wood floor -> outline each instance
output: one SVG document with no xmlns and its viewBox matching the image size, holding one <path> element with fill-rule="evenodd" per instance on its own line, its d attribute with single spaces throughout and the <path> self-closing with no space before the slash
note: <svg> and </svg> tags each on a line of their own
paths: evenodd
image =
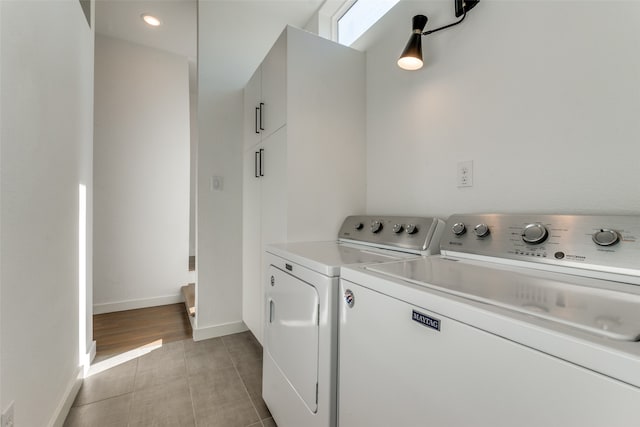
<svg viewBox="0 0 640 427">
<path fill-rule="evenodd" d="M 183 303 L 95 315 L 93 317 L 93 334 L 97 349 L 97 356 L 104 356 L 124 352 L 151 344 L 161 339 L 164 343 L 186 339 L 192 336 L 191 326 Z"/>
</svg>

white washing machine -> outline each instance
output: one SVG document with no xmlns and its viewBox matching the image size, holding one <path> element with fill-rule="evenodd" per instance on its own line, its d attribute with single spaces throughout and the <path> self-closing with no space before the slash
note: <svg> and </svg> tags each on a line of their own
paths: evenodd
<svg viewBox="0 0 640 427">
<path fill-rule="evenodd" d="M 337 310 L 340 269 L 346 265 L 363 265 L 415 258 L 437 253 L 439 238 L 444 227 L 444 221 L 435 218 L 362 216 L 351 216 L 346 218 L 339 232 L 338 241 L 324 242 L 305 242 L 270 245 L 266 247 L 267 277 L 265 285 L 265 315 L 263 369 L 263 398 L 279 427 L 336 427 Z"/>
<path fill-rule="evenodd" d="M 640 217 L 622 216 L 524 215 L 454 215 L 448 220 L 441 241 L 441 255 L 369 266 L 344 268 L 341 273 L 339 323 L 339 427 L 401 426 L 550 427 L 640 427 Z"/>
</svg>

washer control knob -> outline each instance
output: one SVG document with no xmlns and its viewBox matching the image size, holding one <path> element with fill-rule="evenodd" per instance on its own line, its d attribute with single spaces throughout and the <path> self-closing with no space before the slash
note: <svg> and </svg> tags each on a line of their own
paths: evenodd
<svg viewBox="0 0 640 427">
<path fill-rule="evenodd" d="M 393 232 L 397 234 L 398 233 L 400 233 L 403 229 L 403 225 L 401 224 L 395 224 L 393 227 Z"/>
<path fill-rule="evenodd" d="M 377 221 L 372 221 L 370 228 L 373 233 L 378 233 L 382 228 L 382 224 L 381 222 L 376 220 Z"/>
<path fill-rule="evenodd" d="M 524 242 L 531 244 L 538 244 L 543 242 L 547 239 L 548 235 L 548 230 L 541 224 L 537 223 L 533 223 L 527 225 L 523 230 L 521 235 Z"/>
<path fill-rule="evenodd" d="M 418 227 L 414 224 L 407 224 L 406 229 L 406 233 L 412 235 L 410 234 L 414 234 L 418 232 Z"/>
<path fill-rule="evenodd" d="M 597 245 L 602 246 L 611 246 L 619 242 L 620 238 L 619 234 L 615 230 L 607 229 L 602 229 L 592 234 L 592 239 Z"/>
<path fill-rule="evenodd" d="M 364 225 L 362 222 L 357 222 L 359 223 L 356 223 L 354 227 L 356 231 L 357 230 L 362 230 Z"/>
<path fill-rule="evenodd" d="M 474 229 L 474 233 L 479 237 L 485 237 L 489 235 L 490 234 L 490 230 L 488 225 L 483 223 L 476 225 Z"/>
<path fill-rule="evenodd" d="M 460 222 L 455 224 L 452 227 L 452 231 L 455 235 L 459 236 L 464 234 L 466 231 L 466 227 L 464 223 Z"/>
</svg>

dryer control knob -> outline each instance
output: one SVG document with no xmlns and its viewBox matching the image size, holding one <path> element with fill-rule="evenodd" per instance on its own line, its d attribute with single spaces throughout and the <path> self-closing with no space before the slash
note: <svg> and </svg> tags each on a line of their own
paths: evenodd
<svg viewBox="0 0 640 427">
<path fill-rule="evenodd" d="M 376 220 L 377 221 L 372 221 L 371 226 L 370 228 L 373 233 L 378 233 L 382 228 L 383 227 L 381 222 Z"/>
<path fill-rule="evenodd" d="M 362 230 L 364 225 L 362 222 L 357 222 L 359 223 L 356 223 L 354 227 L 356 231 L 357 230 Z"/>
<path fill-rule="evenodd" d="M 541 224 L 537 223 L 533 223 L 527 225 L 522 232 L 521 236 L 523 241 L 530 244 L 538 244 L 543 242 L 547 239 L 548 235 L 548 230 Z"/>
<path fill-rule="evenodd" d="M 485 237 L 489 235 L 490 234 L 490 230 L 488 225 L 483 223 L 476 225 L 474 229 L 474 233 L 479 237 Z"/>
<path fill-rule="evenodd" d="M 619 242 L 620 238 L 619 234 L 615 230 L 607 229 L 601 229 L 592 235 L 592 239 L 597 245 L 602 246 L 611 246 Z"/>
<path fill-rule="evenodd" d="M 457 223 L 452 226 L 452 231 L 455 235 L 459 236 L 464 234 L 466 231 L 466 226 L 464 223 L 460 222 L 458 223 Z"/>
<path fill-rule="evenodd" d="M 401 224 L 394 224 L 393 228 L 393 232 L 396 233 L 400 233 L 403 229 L 403 225 Z"/>
<path fill-rule="evenodd" d="M 418 229 L 416 225 L 414 224 L 408 224 L 406 227 L 406 233 L 409 234 L 414 234 L 418 232 Z"/>
</svg>

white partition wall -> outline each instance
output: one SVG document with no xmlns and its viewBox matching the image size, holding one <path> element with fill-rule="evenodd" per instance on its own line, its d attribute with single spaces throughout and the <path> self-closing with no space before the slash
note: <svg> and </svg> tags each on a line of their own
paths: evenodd
<svg viewBox="0 0 640 427">
<path fill-rule="evenodd" d="M 3 412 L 13 402 L 15 426 L 61 425 L 80 385 L 81 364 L 87 347 L 85 339 L 91 342 L 90 307 L 83 307 L 91 292 L 91 229 L 93 106 L 93 60 L 94 34 L 78 1 L 1 1 L 0 6 L 0 122 L 1 158 L 0 175 L 0 235 L 2 239 L 0 257 L 0 342 L 0 408 Z M 86 197 L 86 227 L 80 228 L 80 195 L 82 186 Z M 82 273 L 80 243 L 83 230 L 88 248 Z M 81 327 L 84 319 L 87 324 L 82 335 Z M 84 282 L 89 289 L 80 289 Z"/>
</svg>

